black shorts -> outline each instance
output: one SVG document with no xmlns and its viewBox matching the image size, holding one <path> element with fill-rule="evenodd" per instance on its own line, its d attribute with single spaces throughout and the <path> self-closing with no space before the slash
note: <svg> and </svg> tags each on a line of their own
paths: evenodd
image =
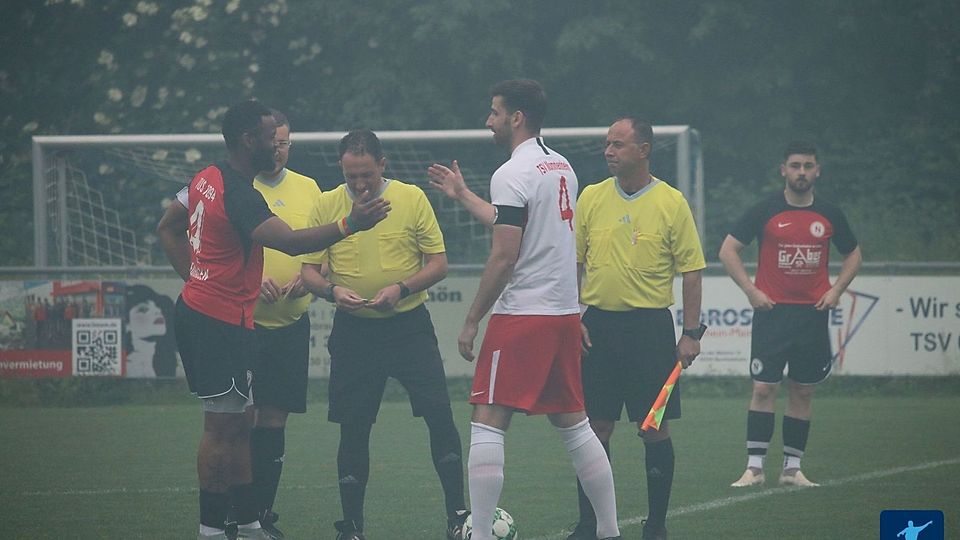
<svg viewBox="0 0 960 540">
<path fill-rule="evenodd" d="M 671 312 L 667 309 L 639 309 L 623 312 L 605 311 L 589 306 L 581 321 L 589 331 L 592 347 L 582 360 L 582 377 L 587 416 L 594 420 L 618 421 L 625 404 L 629 420 L 636 422 L 644 420 L 677 361 L 675 330 Z M 667 404 L 663 419 L 675 419 L 681 416 L 680 381 L 678 381 Z"/>
<path fill-rule="evenodd" d="M 185 304 L 181 296 L 176 303 L 175 320 L 176 340 L 190 391 L 201 398 L 220 396 L 235 391 L 244 397 L 249 397 L 251 370 L 253 363 L 256 337 L 254 330 L 223 322 L 196 311 Z"/>
<path fill-rule="evenodd" d="M 407 389 L 414 416 L 422 416 L 430 410 L 450 408 L 445 374 L 433 325 L 426 307 L 422 305 L 413 310 L 390 317 L 378 319 L 357 317 L 337 310 L 328 342 L 331 359 L 328 420 L 338 423 L 375 423 L 388 376 L 396 379 Z"/>
<path fill-rule="evenodd" d="M 801 384 L 813 384 L 821 382 L 829 376 L 832 365 L 832 355 L 828 329 L 829 310 L 818 310 L 812 305 L 778 304 L 768 311 L 755 310 L 753 317 L 750 370 L 751 378 L 756 382 L 777 383 L 782 381 L 785 366 L 789 366 L 788 378 Z"/>
<path fill-rule="evenodd" d="M 268 328 L 256 325 L 257 352 L 253 369 L 253 398 L 256 407 L 269 406 L 291 413 L 302 413 L 306 411 L 310 340 L 310 323 L 308 314 L 304 313 L 299 320 L 287 326 L 276 328 Z"/>
</svg>

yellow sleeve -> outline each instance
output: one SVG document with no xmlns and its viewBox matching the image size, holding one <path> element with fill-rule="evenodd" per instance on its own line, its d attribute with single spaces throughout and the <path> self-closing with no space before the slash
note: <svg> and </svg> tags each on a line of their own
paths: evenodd
<svg viewBox="0 0 960 540">
<path fill-rule="evenodd" d="M 587 242 L 587 217 L 589 206 L 591 188 L 587 186 L 581 195 L 577 203 L 577 210 L 575 218 L 576 259 L 578 264 L 585 264 L 586 260 Z"/>
<path fill-rule="evenodd" d="M 416 191 L 416 216 L 417 222 L 416 227 L 417 245 L 421 252 L 427 254 L 436 254 L 446 252 L 442 233 L 433 209 L 427 198 L 421 189 L 414 187 Z"/>
<path fill-rule="evenodd" d="M 690 207 L 685 199 L 681 199 L 676 212 L 672 229 L 672 249 L 676 270 L 680 273 L 701 270 L 706 266 L 702 248 Z"/>
</svg>

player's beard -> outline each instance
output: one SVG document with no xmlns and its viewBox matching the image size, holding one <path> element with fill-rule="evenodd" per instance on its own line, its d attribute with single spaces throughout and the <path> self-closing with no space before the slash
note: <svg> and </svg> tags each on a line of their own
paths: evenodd
<svg viewBox="0 0 960 540">
<path fill-rule="evenodd" d="M 493 134 L 493 138 L 496 145 L 500 146 L 509 147 L 512 137 L 512 133 L 511 129 L 509 125 L 505 125 L 499 130 L 492 130 Z"/>
<path fill-rule="evenodd" d="M 262 173 L 271 173 L 276 167 L 276 151 L 271 147 L 259 149 L 254 153 L 252 161 L 257 170 Z"/>
<path fill-rule="evenodd" d="M 788 182 L 789 187 L 792 192 L 799 194 L 804 194 L 808 192 L 812 189 L 813 185 L 813 181 L 805 178 L 801 179 L 798 179 Z"/>
</svg>

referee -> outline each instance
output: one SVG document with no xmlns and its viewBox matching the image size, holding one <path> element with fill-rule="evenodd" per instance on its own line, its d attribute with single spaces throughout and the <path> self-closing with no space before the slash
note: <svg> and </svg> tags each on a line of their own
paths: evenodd
<svg viewBox="0 0 960 540">
<path fill-rule="evenodd" d="M 372 230 L 355 234 L 306 262 L 302 271 L 305 286 L 311 291 L 336 303 L 337 309 L 328 342 L 331 364 L 328 419 L 341 425 L 338 458 L 339 486 L 344 519 L 335 523 L 339 540 L 363 540 L 364 496 L 369 473 L 369 442 L 388 376 L 397 379 L 408 392 L 414 416 L 423 417 L 429 430 L 432 458 L 445 495 L 448 539 L 462 540 L 462 527 L 467 515 L 464 499 L 461 441 L 453 419 L 443 366 L 430 316 L 426 307 L 427 289 L 447 276 L 447 261 L 443 239 L 433 210 L 421 188 L 383 177 L 386 162 L 379 140 L 371 130 L 356 130 L 340 140 L 339 153 L 345 184 L 320 196 L 320 220 L 338 220 L 348 233 L 355 225 L 346 217 L 354 199 L 367 193 L 390 200 L 392 214 Z"/>
<path fill-rule="evenodd" d="M 701 271 L 706 265 L 692 214 L 682 193 L 650 174 L 649 161 L 653 136 L 650 124 L 635 117 L 622 117 L 609 127 L 604 155 L 613 177 L 584 189 L 577 203 L 577 258 L 581 303 L 587 306 L 581 321 L 585 357 L 581 367 L 587 415 L 609 457 L 611 435 L 625 405 L 630 422 L 636 422 L 639 428 L 678 359 L 687 368 L 700 352 L 699 340 L 705 328 L 699 322 L 701 307 Z M 649 512 L 641 534 L 644 539 L 666 539 L 665 519 L 672 485 L 675 458 L 667 421 L 680 417 L 679 383 L 674 389 L 659 429 L 640 433 L 644 440 Z M 579 524 L 567 540 L 595 539 L 596 519 L 591 505 L 578 484 L 580 513 Z M 673 281 L 677 272 L 682 273 L 683 331 L 680 341 L 675 340 L 674 322 L 668 307 L 673 304 Z"/>
</svg>

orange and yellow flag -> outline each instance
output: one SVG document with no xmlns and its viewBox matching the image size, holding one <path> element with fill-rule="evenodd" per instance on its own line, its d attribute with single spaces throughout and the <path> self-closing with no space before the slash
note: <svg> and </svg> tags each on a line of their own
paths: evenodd
<svg viewBox="0 0 960 540">
<path fill-rule="evenodd" d="M 668 377 L 658 396 L 641 426 L 641 431 L 647 431 L 650 427 L 655 430 L 659 430 L 668 400 L 679 377 L 682 369 L 682 365 L 679 360 Z"/>
</svg>

